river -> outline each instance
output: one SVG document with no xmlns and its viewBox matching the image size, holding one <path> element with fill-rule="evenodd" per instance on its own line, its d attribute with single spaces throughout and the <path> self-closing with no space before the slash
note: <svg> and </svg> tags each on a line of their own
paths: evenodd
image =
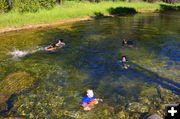
<svg viewBox="0 0 180 119">
<path fill-rule="evenodd" d="M 8 96 L 7 104 L 8 112 L 0 115 L 24 117 L 27 118 L 38 118 L 87 119 L 136 119 L 140 117 L 145 112 L 155 113 L 164 117 L 164 104 L 178 103 L 180 100 L 180 12 L 166 12 L 162 13 L 137 14 L 133 16 L 127 16 L 111 18 L 98 19 L 91 21 L 84 21 L 71 24 L 33 30 L 29 30 L 0 34 L 0 88 L 0 94 Z M 93 89 L 96 97 L 104 99 L 90 111 L 86 112 L 81 107 L 80 103 L 87 89 Z M 65 39 L 66 46 L 54 52 L 47 52 L 42 49 L 59 38 Z M 114 59 L 120 60 L 123 55 L 127 56 L 130 67 L 124 70 Z M 135 44 L 133 48 L 122 46 L 122 39 L 132 40 Z M 22 51 L 23 55 L 20 57 L 17 56 L 16 51 Z"/>
</svg>

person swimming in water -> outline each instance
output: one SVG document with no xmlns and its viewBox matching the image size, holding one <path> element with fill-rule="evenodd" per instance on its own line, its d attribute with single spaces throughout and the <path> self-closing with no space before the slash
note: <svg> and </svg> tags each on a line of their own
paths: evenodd
<svg viewBox="0 0 180 119">
<path fill-rule="evenodd" d="M 123 39 L 122 45 L 124 46 L 133 47 L 134 46 L 134 42 L 131 40 L 129 40 Z"/>
<path fill-rule="evenodd" d="M 102 101 L 102 99 L 97 99 L 94 95 L 93 90 L 88 89 L 87 92 L 86 96 L 83 97 L 82 102 L 82 106 L 83 106 L 85 111 L 91 110 L 97 103 L 98 105 L 98 101 Z"/>
<path fill-rule="evenodd" d="M 129 65 L 127 63 L 128 61 L 126 56 L 122 56 L 121 60 L 122 64 L 122 66 L 124 69 L 128 69 Z"/>
<path fill-rule="evenodd" d="M 58 48 L 61 48 L 66 45 L 65 44 L 63 41 L 63 39 L 59 39 L 58 42 L 52 44 L 45 49 L 48 51 L 54 51 Z"/>
</svg>

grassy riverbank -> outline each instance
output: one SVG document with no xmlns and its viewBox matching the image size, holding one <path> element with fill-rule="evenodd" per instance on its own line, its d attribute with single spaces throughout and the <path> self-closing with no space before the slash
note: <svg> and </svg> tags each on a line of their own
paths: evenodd
<svg viewBox="0 0 180 119">
<path fill-rule="evenodd" d="M 26 13 L 22 14 L 15 11 L 12 11 L 8 13 L 4 14 L 0 14 L 0 29 L 6 28 L 9 27 L 19 27 L 25 25 L 40 24 L 45 23 L 49 23 L 56 22 L 60 20 L 75 18 L 89 16 L 94 16 L 95 13 L 109 14 L 108 10 L 109 8 L 124 7 L 129 7 L 133 8 L 138 12 L 155 12 L 168 9 L 180 9 L 180 4 L 170 5 L 163 3 L 156 3 L 150 4 L 152 3 L 137 2 L 133 2 L 129 3 L 125 2 L 105 2 L 97 3 L 79 2 L 80 3 L 74 2 L 67 2 L 60 6 L 57 6 L 50 10 L 41 10 L 35 13 Z"/>
</svg>

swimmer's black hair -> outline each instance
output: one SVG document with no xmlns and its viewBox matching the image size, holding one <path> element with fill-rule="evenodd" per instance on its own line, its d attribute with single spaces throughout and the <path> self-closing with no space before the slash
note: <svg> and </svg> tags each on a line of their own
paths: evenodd
<svg viewBox="0 0 180 119">
<path fill-rule="evenodd" d="M 123 54 L 122 58 L 125 57 L 126 59 L 128 58 L 124 55 Z"/>
<path fill-rule="evenodd" d="M 62 39 L 58 39 L 62 42 L 65 40 L 61 38 Z"/>
</svg>

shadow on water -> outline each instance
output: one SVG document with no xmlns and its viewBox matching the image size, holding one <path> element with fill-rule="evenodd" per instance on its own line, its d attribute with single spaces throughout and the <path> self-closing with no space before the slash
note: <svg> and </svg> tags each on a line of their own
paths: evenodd
<svg viewBox="0 0 180 119">
<path fill-rule="evenodd" d="M 143 77 L 144 80 L 150 83 L 154 83 L 158 85 L 162 86 L 162 87 L 172 91 L 174 93 L 178 95 L 180 95 L 180 83 L 172 81 L 172 80 L 165 78 L 161 77 L 156 73 L 146 69 L 136 64 L 132 64 L 136 68 L 141 71 L 138 71 L 134 70 L 134 73 L 138 74 Z"/>
<path fill-rule="evenodd" d="M 128 15 L 132 15 L 137 13 L 137 12 L 134 8 L 122 7 L 118 7 L 114 8 L 109 8 L 108 11 L 110 14 L 115 15 L 121 16 Z"/>
<path fill-rule="evenodd" d="M 94 12 L 95 17 L 93 18 L 97 19 L 101 18 L 105 18 L 104 14 L 100 12 Z"/>
<path fill-rule="evenodd" d="M 104 13 L 98 12 L 94 12 L 94 16 L 91 17 L 94 19 L 100 19 L 104 18 L 102 19 L 107 18 L 112 18 L 114 16 L 109 16 L 102 14 Z"/>
</svg>

